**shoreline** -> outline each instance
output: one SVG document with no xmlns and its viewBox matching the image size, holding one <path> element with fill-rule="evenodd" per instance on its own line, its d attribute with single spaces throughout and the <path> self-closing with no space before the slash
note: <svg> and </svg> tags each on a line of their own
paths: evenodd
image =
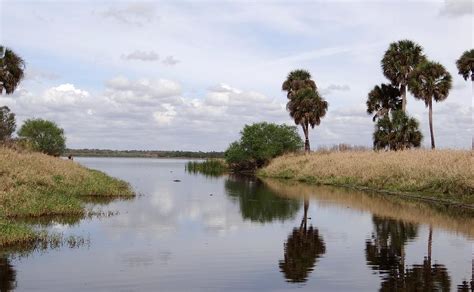
<svg viewBox="0 0 474 292">
<path fill-rule="evenodd" d="M 410 150 L 399 152 L 376 152 L 370 151 L 350 152 L 312 153 L 308 155 L 287 155 L 276 158 L 267 166 L 257 172 L 257 176 L 264 178 L 273 178 L 300 182 L 312 185 L 329 185 L 385 194 L 446 204 L 462 206 L 465 208 L 474 209 L 474 174 L 471 164 L 473 151 L 436 150 Z"/>
<path fill-rule="evenodd" d="M 133 198 L 135 194 L 128 183 L 119 179 L 111 177 L 102 172 L 84 167 L 75 162 L 45 155 L 40 153 L 20 152 L 6 148 L 0 148 L 0 246 L 6 246 L 14 244 L 30 243 L 45 237 L 44 233 L 31 225 L 25 223 L 20 219 L 42 218 L 50 216 L 84 216 L 87 212 L 85 204 L 100 200 L 111 201 L 115 199 Z"/>
</svg>

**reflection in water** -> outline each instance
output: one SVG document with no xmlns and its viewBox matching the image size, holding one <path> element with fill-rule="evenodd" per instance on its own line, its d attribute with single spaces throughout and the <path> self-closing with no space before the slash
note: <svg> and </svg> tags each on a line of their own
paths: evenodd
<svg viewBox="0 0 474 292">
<path fill-rule="evenodd" d="M 380 271 L 382 280 L 380 291 L 450 291 L 451 281 L 448 272 L 445 266 L 441 264 L 432 264 L 432 259 L 431 255 L 432 247 L 432 229 L 430 226 L 427 247 L 427 257 L 425 257 L 422 264 L 416 264 L 407 269 L 405 266 L 405 246 L 407 242 L 416 238 L 417 234 L 418 226 L 413 224 L 407 223 L 402 221 L 373 216 L 374 233 L 371 239 L 366 241 L 366 257 L 367 263 L 372 269 Z"/>
<path fill-rule="evenodd" d="M 225 188 L 228 195 L 234 199 L 238 199 L 240 207 L 240 211 L 243 219 L 247 219 L 253 222 L 262 222 L 260 223 L 270 222 L 277 219 L 283 221 L 294 218 L 300 207 L 298 200 L 283 198 L 279 196 L 274 192 L 265 186 L 261 181 L 254 177 L 231 175 L 225 182 Z"/>
<path fill-rule="evenodd" d="M 280 271 L 283 273 L 288 282 L 297 283 L 306 282 L 309 274 L 314 269 L 317 259 L 321 257 L 325 252 L 325 244 L 317 228 L 313 228 L 313 226 L 307 227 L 307 214 L 309 206 L 309 200 L 305 198 L 304 203 L 304 213 L 300 228 L 294 228 L 288 237 L 287 241 L 284 246 L 284 259 L 279 262 Z"/>
<path fill-rule="evenodd" d="M 4 292 L 11 291 L 16 288 L 16 272 L 13 267 L 10 263 L 8 259 L 4 257 L 0 257 L 0 292 Z"/>
</svg>

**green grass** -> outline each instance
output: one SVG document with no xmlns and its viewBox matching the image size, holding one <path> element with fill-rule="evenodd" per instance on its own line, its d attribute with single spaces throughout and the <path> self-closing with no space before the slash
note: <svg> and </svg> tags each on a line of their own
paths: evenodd
<svg viewBox="0 0 474 292">
<path fill-rule="evenodd" d="M 191 161 L 187 163 L 186 168 L 187 171 L 193 173 L 201 173 L 207 175 L 214 176 L 218 176 L 228 172 L 228 167 L 224 160 L 218 159 L 209 159 L 202 162 Z"/>
<path fill-rule="evenodd" d="M 40 234 L 27 225 L 13 219 L 61 215 L 72 215 L 79 216 L 84 215 L 86 203 L 92 201 L 91 197 L 105 198 L 132 197 L 134 193 L 126 182 L 111 177 L 99 171 L 88 169 L 74 162 L 60 159 L 37 153 L 20 152 L 5 148 L 0 148 L 0 246 L 33 240 Z"/>
</svg>

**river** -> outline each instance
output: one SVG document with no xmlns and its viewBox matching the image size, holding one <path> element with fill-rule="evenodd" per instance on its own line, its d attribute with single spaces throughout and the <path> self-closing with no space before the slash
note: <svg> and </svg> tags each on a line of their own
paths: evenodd
<svg viewBox="0 0 474 292">
<path fill-rule="evenodd" d="M 186 173 L 185 167 L 186 160 L 170 159 L 108 158 L 77 158 L 76 162 L 128 181 L 139 195 L 135 199 L 90 205 L 97 213 L 109 215 L 74 219 L 52 218 L 39 224 L 50 232 L 56 232 L 81 238 L 81 243 L 27 251 L 11 249 L 2 252 L 0 259 L 0 291 L 218 291 L 230 290 L 239 291 L 370 291 L 387 290 L 410 291 L 416 288 L 428 291 L 438 289 L 446 291 L 460 289 L 471 281 L 473 272 L 474 214 L 469 211 L 405 200 L 395 197 L 364 193 L 346 189 L 315 186 L 231 175 L 215 177 Z"/>
</svg>

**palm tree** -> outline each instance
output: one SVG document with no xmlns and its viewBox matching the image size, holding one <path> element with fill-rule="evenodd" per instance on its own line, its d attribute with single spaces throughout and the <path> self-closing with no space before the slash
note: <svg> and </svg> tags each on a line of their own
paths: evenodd
<svg viewBox="0 0 474 292">
<path fill-rule="evenodd" d="M 409 77 L 409 75 L 415 68 L 418 64 L 424 60 L 423 49 L 421 46 L 410 40 L 402 40 L 390 44 L 388 49 L 385 53 L 381 62 L 384 75 L 391 81 L 392 85 L 399 87 L 402 98 L 402 110 L 406 113 L 406 94 Z"/>
<path fill-rule="evenodd" d="M 3 94 L 3 90 L 7 94 L 12 94 L 22 79 L 24 75 L 25 64 L 22 58 L 17 55 L 10 49 L 0 45 L 0 94 Z"/>
<path fill-rule="evenodd" d="M 419 124 L 417 120 L 406 115 L 403 111 L 399 110 L 400 111 L 392 111 L 391 116 L 387 115 L 377 121 L 373 135 L 374 149 L 379 149 L 402 150 L 414 147 L 420 147 L 423 136 L 419 128 Z"/>
<path fill-rule="evenodd" d="M 369 92 L 366 104 L 367 106 L 367 114 L 376 114 L 372 117 L 374 122 L 377 118 L 381 118 L 387 115 L 392 111 L 399 110 L 401 109 L 402 101 L 400 97 L 400 90 L 394 86 L 385 84 L 381 84 L 376 86 Z"/>
<path fill-rule="evenodd" d="M 298 69 L 290 72 L 287 77 L 287 78 L 282 85 L 282 90 L 287 92 L 287 99 L 291 99 L 297 91 L 303 88 L 311 88 L 315 90 L 317 89 L 315 82 L 311 78 L 311 74 L 307 71 L 302 69 Z"/>
<path fill-rule="evenodd" d="M 470 76 L 472 83 L 473 89 L 474 91 L 474 49 L 470 49 L 472 50 L 466 51 L 464 52 L 460 58 L 456 61 L 456 65 L 458 69 L 458 74 L 462 75 L 465 80 L 467 81 L 469 77 Z"/>
<path fill-rule="evenodd" d="M 316 83 L 311 79 L 311 75 L 307 70 L 298 69 L 289 73 L 286 80 L 282 83 L 282 90 L 287 92 L 287 97 L 289 100 L 287 104 L 287 109 L 297 125 L 301 125 L 305 136 L 305 153 L 310 153 L 309 132 L 309 126 L 313 127 L 320 124 L 321 118 L 325 116 L 329 104 L 321 97 L 317 89 Z"/>
<path fill-rule="evenodd" d="M 426 106 L 429 108 L 429 122 L 431 141 L 431 148 L 435 149 L 435 144 L 432 119 L 432 108 L 433 98 L 437 103 L 446 99 L 452 86 L 452 78 L 449 72 L 440 64 L 436 62 L 424 61 L 418 65 L 416 69 L 410 74 L 409 86 L 412 93 L 415 97 L 424 101 Z"/>
</svg>

